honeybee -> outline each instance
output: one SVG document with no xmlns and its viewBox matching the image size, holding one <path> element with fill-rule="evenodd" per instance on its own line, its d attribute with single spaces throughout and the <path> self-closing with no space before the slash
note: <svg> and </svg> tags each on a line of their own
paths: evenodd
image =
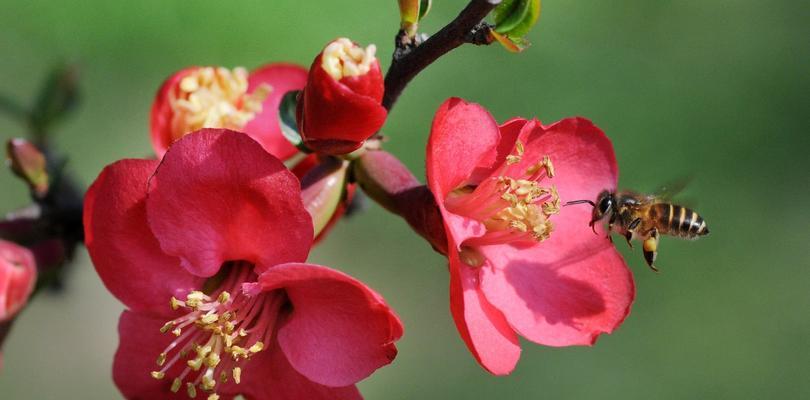
<svg viewBox="0 0 810 400">
<path fill-rule="evenodd" d="M 660 235 L 668 235 L 693 240 L 708 234 L 709 230 L 704 219 L 695 211 L 689 208 L 669 202 L 666 198 L 683 188 L 680 187 L 664 196 L 665 189 L 659 194 L 648 195 L 627 191 L 612 192 L 607 190 L 601 192 L 595 202 L 590 200 L 581 200 L 569 201 L 564 205 L 582 204 L 586 203 L 593 206 L 592 217 L 589 224 L 596 234 L 595 224 L 608 220 L 608 237 L 612 242 L 611 232 L 615 232 L 624 236 L 628 244 L 632 249 L 632 240 L 641 240 L 645 261 L 652 270 L 658 272 L 654 264 L 657 254 Z"/>
</svg>

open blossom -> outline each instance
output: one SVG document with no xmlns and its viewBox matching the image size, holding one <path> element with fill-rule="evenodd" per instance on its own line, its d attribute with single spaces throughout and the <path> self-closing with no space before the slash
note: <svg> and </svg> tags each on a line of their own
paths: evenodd
<svg viewBox="0 0 810 400">
<path fill-rule="evenodd" d="M 11 242 L 0 240 L 0 322 L 6 321 L 13 317 L 26 303 L 35 286 L 37 273 L 33 254 L 28 249 Z"/>
<path fill-rule="evenodd" d="M 627 315 L 634 296 L 632 277 L 619 253 L 603 236 L 595 236 L 587 227 L 591 212 L 585 208 L 561 208 L 562 201 L 595 198 L 602 190 L 615 188 L 618 172 L 611 143 L 600 130 L 589 121 L 581 118 L 570 118 L 545 126 L 536 120 L 512 119 L 499 127 L 491 115 L 479 105 L 452 98 L 440 107 L 433 122 L 427 156 L 428 185 L 440 208 L 445 224 L 451 281 L 450 288 L 451 311 L 461 336 L 479 363 L 493 374 L 509 374 L 520 357 L 519 335 L 533 342 L 549 346 L 592 345 L 600 334 L 612 332 Z"/>
<path fill-rule="evenodd" d="M 86 243 L 96 269 L 108 289 L 128 307 L 119 323 L 120 342 L 113 368 L 114 381 L 128 399 L 166 399 L 185 398 L 230 399 L 240 394 L 249 399 L 357 399 L 361 397 L 354 384 L 393 360 L 396 354 L 395 341 L 403 334 L 400 321 L 379 295 L 355 279 L 326 267 L 304 263 L 313 241 L 312 220 L 302 204 L 300 183 L 284 165 L 244 134 L 222 129 L 204 129 L 181 138 L 168 150 L 163 160 L 121 160 L 105 168 L 85 196 Z"/>
<path fill-rule="evenodd" d="M 375 53 L 377 48 L 373 45 L 363 48 L 346 38 L 339 38 L 329 43 L 315 59 L 310 69 L 308 79 L 297 109 L 299 129 L 306 145 L 315 151 L 330 154 L 343 154 L 348 153 L 362 146 L 363 142 L 379 130 L 385 121 L 388 112 L 381 104 L 384 92 L 383 76 Z"/>
<path fill-rule="evenodd" d="M 161 158 L 172 143 L 188 133 L 204 128 L 224 128 L 245 132 L 262 145 L 264 149 L 282 160 L 286 160 L 298 151 L 282 134 L 278 119 L 278 109 L 281 99 L 286 92 L 301 89 L 306 84 L 307 72 L 305 68 L 289 63 L 275 63 L 260 67 L 249 73 L 242 67 L 231 69 L 217 66 L 191 67 L 178 71 L 166 80 L 158 91 L 151 112 L 151 140 L 156 153 Z"/>
</svg>

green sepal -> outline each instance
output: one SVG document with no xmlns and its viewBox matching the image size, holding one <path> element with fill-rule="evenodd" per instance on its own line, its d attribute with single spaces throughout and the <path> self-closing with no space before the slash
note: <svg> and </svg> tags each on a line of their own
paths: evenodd
<svg viewBox="0 0 810 400">
<path fill-rule="evenodd" d="M 301 90 L 286 92 L 281 100 L 279 107 L 279 123 L 283 136 L 298 149 L 305 153 L 313 152 L 305 146 L 297 124 L 296 113 L 296 108 Z"/>
</svg>

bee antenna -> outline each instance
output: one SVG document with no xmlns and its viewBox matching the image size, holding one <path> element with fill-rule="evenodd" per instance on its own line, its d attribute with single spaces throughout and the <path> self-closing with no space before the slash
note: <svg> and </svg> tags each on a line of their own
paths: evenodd
<svg viewBox="0 0 810 400">
<path fill-rule="evenodd" d="M 564 204 L 564 206 L 574 205 L 579 204 L 586 204 L 584 203 L 590 204 L 590 205 L 595 207 L 595 203 L 593 201 L 589 200 L 573 200 L 575 201 L 570 201 Z"/>
</svg>

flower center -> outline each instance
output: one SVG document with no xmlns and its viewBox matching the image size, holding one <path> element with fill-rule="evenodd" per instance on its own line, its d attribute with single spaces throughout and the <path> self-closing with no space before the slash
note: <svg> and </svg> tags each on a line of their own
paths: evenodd
<svg viewBox="0 0 810 400">
<path fill-rule="evenodd" d="M 477 256 L 474 250 L 476 246 L 513 243 L 535 243 L 548 239 L 554 227 L 548 217 L 560 211 L 560 201 L 556 188 L 552 185 L 542 185 L 543 180 L 554 177 L 554 168 L 548 155 L 534 162 L 524 163 L 524 145 L 518 140 L 512 153 L 508 155 L 505 162 L 497 173 L 491 175 L 476 186 L 468 185 L 452 191 L 444 203 L 448 211 L 483 222 L 487 232 L 482 236 L 466 240 L 464 244 L 468 249 L 462 251 L 461 258 L 470 265 L 481 266 L 482 258 Z"/>
<path fill-rule="evenodd" d="M 263 83 L 248 95 L 248 73 L 244 68 L 238 67 L 231 70 L 221 67 L 202 67 L 196 69 L 181 79 L 179 85 L 168 97 L 173 113 L 171 124 L 172 137 L 174 141 L 188 133 L 203 128 L 224 128 L 240 130 L 262 110 L 262 103 L 273 89 L 268 85 Z"/>
<path fill-rule="evenodd" d="M 376 46 L 372 44 L 364 49 L 356 45 L 350 40 L 346 38 L 340 38 L 327 45 L 322 54 L 322 68 L 338 82 L 344 77 L 362 76 L 366 74 L 370 71 L 371 65 L 375 60 Z"/>
<path fill-rule="evenodd" d="M 207 400 L 216 400 L 220 397 L 215 391 L 217 384 L 233 379 L 236 384 L 240 384 L 242 368 L 253 355 L 265 349 L 272 337 L 277 317 L 287 298 L 282 291 L 261 292 L 257 283 L 246 283 L 249 278 L 254 277 L 251 267 L 238 265 L 224 280 L 215 294 L 208 295 L 200 291 L 191 291 L 183 301 L 172 296 L 170 304 L 173 310 L 183 309 L 187 314 L 169 321 L 160 329 L 162 333 L 170 333 L 177 337 L 157 357 L 158 370 L 151 372 L 152 378 L 163 380 L 170 371 L 181 371 L 172 380 L 171 391 L 176 393 L 185 385 L 188 396 L 194 399 L 198 389 L 210 393 Z"/>
</svg>

